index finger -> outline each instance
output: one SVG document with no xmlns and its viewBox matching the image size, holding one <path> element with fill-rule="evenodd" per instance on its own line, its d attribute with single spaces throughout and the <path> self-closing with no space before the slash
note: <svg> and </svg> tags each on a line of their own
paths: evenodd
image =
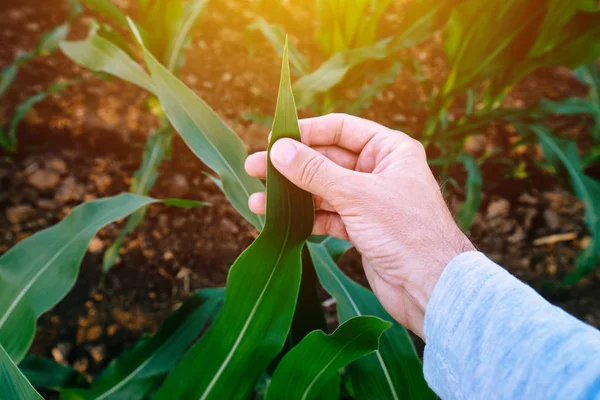
<svg viewBox="0 0 600 400">
<path fill-rule="evenodd" d="M 378 123 L 347 114 L 327 114 L 329 115 L 299 120 L 299 124 L 303 143 L 309 146 L 338 146 L 359 154 L 367 143 L 377 135 L 387 135 L 391 134 L 389 129 Z"/>
</svg>

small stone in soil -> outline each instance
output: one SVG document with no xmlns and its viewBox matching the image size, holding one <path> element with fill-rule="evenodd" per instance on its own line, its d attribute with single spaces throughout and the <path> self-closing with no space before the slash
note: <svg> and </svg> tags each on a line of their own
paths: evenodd
<svg viewBox="0 0 600 400">
<path fill-rule="evenodd" d="M 88 248 L 89 252 L 94 254 L 98 253 L 103 249 L 104 245 L 103 241 L 100 239 L 96 237 L 94 237 L 90 242 Z"/>
<path fill-rule="evenodd" d="M 34 208 L 28 205 L 16 205 L 18 206 L 9 207 L 6 211 L 6 216 L 10 223 L 15 225 L 20 223 L 32 217 L 35 213 Z"/>
<path fill-rule="evenodd" d="M 170 179 L 169 191 L 170 195 L 175 198 L 179 198 L 187 194 L 190 190 L 190 186 L 187 179 L 184 175 L 180 174 L 176 174 Z"/>
<path fill-rule="evenodd" d="M 57 202 L 64 203 L 77 201 L 81 201 L 85 193 L 83 185 L 77 183 L 74 177 L 70 176 L 65 179 L 56 192 L 54 197 Z"/>
<path fill-rule="evenodd" d="M 53 171 L 45 170 L 37 170 L 27 177 L 27 181 L 30 185 L 42 191 L 45 191 L 53 189 L 57 186 L 60 180 L 59 174 Z"/>
<path fill-rule="evenodd" d="M 61 159 L 57 158 L 53 158 L 47 161 L 46 162 L 46 166 L 47 168 L 56 172 L 62 175 L 66 174 L 68 170 L 67 168 L 67 164 Z"/>
</svg>

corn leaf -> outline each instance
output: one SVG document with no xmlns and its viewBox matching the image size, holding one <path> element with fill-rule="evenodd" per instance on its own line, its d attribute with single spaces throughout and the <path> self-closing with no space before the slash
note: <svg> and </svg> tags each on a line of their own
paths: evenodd
<svg viewBox="0 0 600 400">
<path fill-rule="evenodd" d="M 112 1 L 108 0 L 81 0 L 86 6 L 108 20 L 110 22 L 118 26 L 127 27 L 127 18 L 126 14 L 117 7 Z"/>
<path fill-rule="evenodd" d="M 181 64 L 181 61 L 183 57 L 182 53 L 191 37 L 191 32 L 193 28 L 202 14 L 209 0 L 193 0 L 186 6 L 182 17 L 178 24 L 167 49 L 166 67 L 171 71 L 175 71 Z"/>
<path fill-rule="evenodd" d="M 375 353 L 361 358 L 348 366 L 348 371 L 355 393 L 355 399 L 402 399 L 406 398 L 423 399 L 434 399 L 435 397 L 424 380 L 421 363 L 406 330 L 394 320 L 383 308 L 373 293 L 350 279 L 339 269 L 328 252 L 327 242 L 336 241 L 335 237 L 320 243 L 309 242 L 308 247 L 320 280 L 326 291 L 336 299 L 338 316 L 341 323 L 355 316 L 372 315 L 390 322 L 394 325 L 382 335 L 379 348 Z M 331 248 L 338 249 L 347 247 L 343 241 L 336 245 L 330 243 Z"/>
<path fill-rule="evenodd" d="M 137 171 L 134 173 L 130 187 L 130 192 L 139 195 L 148 195 L 158 176 L 158 170 L 165 157 L 170 154 L 171 148 L 172 134 L 170 130 L 164 131 L 159 130 L 152 135 L 146 142 L 141 164 Z M 103 257 L 103 273 L 107 273 L 112 267 L 119 256 L 122 246 L 127 235 L 141 224 L 146 212 L 146 207 L 143 207 L 132 214 L 127 220 L 115 242 L 108 248 Z"/>
<path fill-rule="evenodd" d="M 42 400 L 43 398 L 33 387 L 31 384 L 18 368 L 2 346 L 0 344 L 0 387 L 2 391 L 2 399 L 8 399 L 31 400 Z"/>
<path fill-rule="evenodd" d="M 39 92 L 28 98 L 17 106 L 12 117 L 7 131 L 4 135 L 0 132 L 0 142 L 0 146 L 11 152 L 15 152 L 17 148 L 17 130 L 18 126 L 32 108 L 39 103 L 43 101 L 50 95 L 59 93 L 69 86 L 72 82 L 59 82 L 52 85 L 45 91 Z"/>
<path fill-rule="evenodd" d="M 286 34 L 282 27 L 268 22 L 262 18 L 258 18 L 255 22 L 248 26 L 248 30 L 253 31 L 258 30 L 271 45 L 279 56 L 282 56 L 285 45 Z M 288 43 L 288 52 L 289 60 L 293 73 L 300 76 L 308 74 L 310 70 L 310 65 L 304 56 L 296 47 L 293 43 Z"/>
<path fill-rule="evenodd" d="M 134 60 L 122 49 L 117 45 L 99 34 L 99 24 L 92 27 L 86 39 L 81 41 L 64 41 L 60 43 L 61 50 L 70 58 L 75 62 L 93 71 L 95 71 L 107 73 L 134 84 L 151 92 L 154 92 L 154 87 L 151 79 L 141 66 Z"/>
<path fill-rule="evenodd" d="M 88 399 L 116 399 L 139 400 L 147 398 L 157 387 L 162 381 L 168 372 L 173 368 L 190 345 L 199 335 L 208 322 L 216 317 L 220 308 L 224 293 L 223 288 L 201 290 L 185 301 L 182 306 L 167 318 L 152 337 L 143 339 L 130 350 L 122 355 L 111 363 L 92 384 L 92 388 L 88 390 L 74 390 L 64 391 L 61 399 L 65 400 Z"/>
<path fill-rule="evenodd" d="M 184 141 L 196 156 L 219 175 L 225 194 L 236 210 L 256 227 L 260 229 L 264 224 L 264 219 L 251 212 L 248 206 L 248 198 L 252 193 L 264 191 L 264 187 L 260 180 L 251 177 L 244 171 L 244 161 L 247 156 L 247 151 L 244 143 L 213 109 L 180 81 L 154 58 L 150 52 L 144 49 L 145 60 L 152 76 L 151 85 L 156 87 L 156 93 L 167 116 L 173 126 L 178 132 Z M 141 44 L 141 38 L 138 34 L 138 40 Z"/>
<path fill-rule="evenodd" d="M 351 318 L 338 327 L 330 336 L 321 331 L 314 331 L 307 336 L 283 358 L 276 370 L 267 391 L 266 400 L 281 399 L 293 400 L 324 399 L 321 390 L 328 380 L 339 374 L 339 370 L 351 362 L 377 350 L 382 333 L 393 324 L 376 317 L 363 316 Z"/>
<path fill-rule="evenodd" d="M 156 399 L 188 398 L 213 399 L 240 399 L 248 396 L 266 368 L 282 349 L 290 328 L 300 284 L 302 248 L 312 229 L 313 219 L 313 207 L 311 195 L 292 185 L 268 161 L 267 172 L 267 217 L 265 227 L 254 243 L 239 257 L 231 268 L 228 276 L 224 306 L 218 318 L 208 331 L 186 355 L 182 361 L 169 375 L 164 385 L 157 394 Z M 284 137 L 300 140 L 300 134 L 291 87 L 287 51 L 284 52 L 281 81 L 270 146 L 277 140 Z M 200 367 L 203 372 L 199 374 L 194 370 Z"/>
<path fill-rule="evenodd" d="M 39 56 L 44 56 L 55 52 L 58 48 L 58 44 L 67 37 L 70 26 L 69 24 L 63 24 L 43 34 L 34 48 L 28 52 L 18 55 L 13 63 L 0 72 L 0 97 L 5 93 L 15 80 L 19 70 L 22 66 L 30 60 Z"/>
<path fill-rule="evenodd" d="M 469 154 L 464 153 L 458 156 L 458 161 L 463 163 L 467 171 L 466 194 L 466 199 L 458 211 L 457 220 L 459 227 L 465 232 L 470 230 L 476 214 L 479 209 L 481 200 L 482 186 L 483 183 L 481 173 L 479 166 L 473 157 Z"/>
<path fill-rule="evenodd" d="M 530 125 L 529 127 L 536 135 L 541 145 L 545 157 L 559 174 L 565 173 L 576 196 L 583 202 L 585 209 L 585 220 L 593 239 L 585 250 L 577 258 L 575 271 L 565 278 L 565 283 L 571 284 L 576 282 L 582 277 L 593 271 L 598 263 L 600 252 L 600 182 L 586 175 L 583 171 L 582 162 L 579 156 L 575 142 L 552 136 L 546 127 L 542 125 Z"/>
<path fill-rule="evenodd" d="M 362 87 L 356 99 L 350 105 L 346 107 L 346 112 L 352 115 L 360 115 L 361 112 L 372 104 L 373 99 L 387 87 L 395 81 L 401 70 L 402 64 L 398 62 L 394 62 L 390 66 L 380 73 L 374 75 L 372 81 L 369 85 Z"/>
<path fill-rule="evenodd" d="M 385 39 L 373 45 L 336 53 L 322 64 L 319 68 L 307 75 L 302 76 L 294 85 L 294 92 L 297 97 L 299 107 L 306 107 L 313 103 L 316 94 L 326 92 L 340 83 L 351 69 L 367 61 L 374 60 L 381 60 L 387 58 L 390 53 L 389 47 L 390 39 Z"/>
<path fill-rule="evenodd" d="M 566 115 L 589 115 L 595 118 L 600 118 L 600 105 L 596 104 L 589 99 L 584 99 L 575 97 L 571 97 L 560 101 L 552 101 L 545 98 L 541 100 L 540 105 L 544 111 L 557 114 Z"/>
<path fill-rule="evenodd" d="M 87 388 L 89 385 L 85 377 L 78 371 L 74 369 L 57 363 L 49 359 L 33 355 L 29 355 L 19 364 L 19 368 L 24 375 L 36 389 L 46 389 L 59 391 L 70 388 Z"/>
<path fill-rule="evenodd" d="M 0 343 L 12 359 L 18 362 L 23 359 L 33 339 L 37 318 L 61 300 L 73 286 L 78 274 L 80 261 L 85 253 L 89 242 L 101 227 L 128 215 L 141 207 L 157 202 L 157 200 L 131 194 L 125 194 L 117 196 L 101 199 L 82 204 L 75 208 L 61 222 L 22 241 L 0 257 L 0 332 Z M 162 203 L 180 206 L 198 206 L 204 203 L 189 201 L 165 200 Z"/>
</svg>

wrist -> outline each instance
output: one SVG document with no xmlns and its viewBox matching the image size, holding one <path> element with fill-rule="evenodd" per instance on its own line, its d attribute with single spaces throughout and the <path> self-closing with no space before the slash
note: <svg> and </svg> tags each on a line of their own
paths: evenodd
<svg viewBox="0 0 600 400">
<path fill-rule="evenodd" d="M 426 310 L 433 292 L 442 274 L 446 268 L 455 258 L 461 254 L 472 251 L 476 251 L 475 247 L 463 233 L 459 231 L 455 236 L 451 246 L 442 246 L 446 248 L 436 255 L 429 253 L 431 257 L 424 257 L 430 265 L 422 265 L 414 268 L 420 272 L 418 278 L 406 285 L 404 290 L 413 306 L 408 323 L 408 328 L 420 337 L 425 341 L 426 339 L 424 332 L 424 322 Z"/>
</svg>

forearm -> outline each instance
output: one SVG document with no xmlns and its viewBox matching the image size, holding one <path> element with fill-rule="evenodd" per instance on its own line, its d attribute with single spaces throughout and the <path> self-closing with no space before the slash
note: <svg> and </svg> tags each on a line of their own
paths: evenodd
<svg viewBox="0 0 600 400">
<path fill-rule="evenodd" d="M 600 395 L 600 332 L 574 318 L 546 301 L 528 286 L 519 281 L 480 253 L 470 252 L 456 257 L 446 268 L 434 290 L 426 311 L 424 329 L 427 343 L 424 356 L 424 371 L 428 383 L 442 399 L 550 399 L 592 399 Z"/>
</svg>

